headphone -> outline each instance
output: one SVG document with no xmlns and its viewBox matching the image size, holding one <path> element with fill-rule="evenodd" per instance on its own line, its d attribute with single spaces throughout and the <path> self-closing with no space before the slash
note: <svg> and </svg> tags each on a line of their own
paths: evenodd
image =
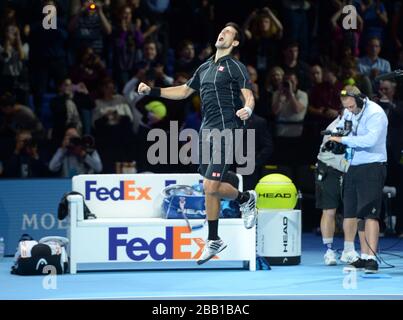
<svg viewBox="0 0 403 320">
<path fill-rule="evenodd" d="M 343 97 L 350 96 L 348 97 L 353 97 L 355 100 L 358 108 L 363 109 L 364 103 L 365 105 L 365 100 L 366 96 L 364 94 L 360 93 L 361 94 L 356 94 L 346 91 L 348 90 L 343 90 L 340 92 L 340 96 Z"/>
</svg>

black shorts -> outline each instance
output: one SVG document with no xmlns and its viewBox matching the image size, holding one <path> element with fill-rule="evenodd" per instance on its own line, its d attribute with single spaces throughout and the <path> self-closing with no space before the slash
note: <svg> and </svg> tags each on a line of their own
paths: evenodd
<svg viewBox="0 0 403 320">
<path fill-rule="evenodd" d="M 201 130 L 199 134 L 199 173 L 208 180 L 222 181 L 228 172 L 234 165 L 234 130 L 231 128 L 231 134 L 227 131 L 228 134 L 218 140 L 213 140 L 211 135 L 207 136 L 203 135 Z M 217 129 L 221 132 L 223 130 Z"/>
<path fill-rule="evenodd" d="M 328 166 L 319 160 L 315 172 L 315 190 L 316 208 L 321 209 L 336 209 L 340 206 L 342 198 L 342 185 L 343 173 L 333 168 Z"/>
<path fill-rule="evenodd" d="M 364 219 L 368 218 L 373 219 L 379 219 L 382 207 L 382 200 L 384 183 L 386 178 L 386 163 L 372 163 L 354 166 L 351 166 L 345 176 L 343 193 L 344 211 L 344 218 L 355 218 Z"/>
</svg>

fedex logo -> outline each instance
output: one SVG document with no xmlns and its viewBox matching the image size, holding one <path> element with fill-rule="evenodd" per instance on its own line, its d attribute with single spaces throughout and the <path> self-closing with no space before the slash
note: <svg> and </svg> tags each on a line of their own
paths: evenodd
<svg viewBox="0 0 403 320">
<path fill-rule="evenodd" d="M 98 200 L 103 201 L 110 200 L 114 201 L 125 200 L 152 200 L 149 194 L 151 187 L 135 187 L 135 181 L 133 180 L 120 181 L 119 186 L 109 189 L 105 187 L 97 187 L 97 181 L 90 180 L 85 182 L 85 200 L 91 200 L 92 193 Z"/>
<path fill-rule="evenodd" d="M 154 261 L 178 259 L 197 259 L 200 257 L 205 244 L 202 238 L 197 238 L 183 237 L 183 235 L 190 233 L 187 226 L 170 226 L 165 228 L 165 237 L 159 237 L 155 238 L 149 242 L 143 238 L 139 237 L 135 237 L 131 239 L 127 239 L 128 229 L 127 227 L 113 227 L 109 228 L 109 260 L 114 261 L 118 260 L 118 248 L 123 247 L 127 256 L 134 261 L 140 261 L 145 260 L 149 255 Z M 183 250 L 182 246 L 191 246 L 193 243 L 197 245 L 197 253 Z"/>
</svg>

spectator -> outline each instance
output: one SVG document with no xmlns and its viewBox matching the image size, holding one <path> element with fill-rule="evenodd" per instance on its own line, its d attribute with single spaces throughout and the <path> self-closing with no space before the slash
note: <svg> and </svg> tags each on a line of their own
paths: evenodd
<svg viewBox="0 0 403 320">
<path fill-rule="evenodd" d="M 139 72 L 126 84 L 123 90 L 123 93 L 126 99 L 130 106 L 131 111 L 133 115 L 133 131 L 135 135 L 139 132 L 140 126 L 145 126 L 145 123 L 142 121 L 143 115 L 139 110 L 137 105 L 140 101 L 145 100 L 145 102 L 140 104 L 143 106 L 147 103 L 151 101 L 151 98 L 145 95 L 138 94 L 137 89 L 139 83 L 144 82 L 148 85 L 155 85 L 155 73 L 152 69 L 145 73 Z"/>
<path fill-rule="evenodd" d="M 31 132 L 28 130 L 21 130 L 16 133 L 15 141 L 16 141 L 14 153 L 5 163 L 3 176 L 7 178 L 29 178 L 46 177 L 50 175 L 46 164 L 39 154 L 38 149 L 38 143 L 32 136 Z"/>
<path fill-rule="evenodd" d="M 29 86 L 28 75 L 26 65 L 26 59 L 28 58 L 24 52 L 19 29 L 16 25 L 10 24 L 5 27 L 2 36 L 2 42 L 0 46 L 0 87 L 9 90 L 14 91 L 16 94 L 17 101 L 24 104 L 28 104 Z"/>
<path fill-rule="evenodd" d="M 115 28 L 113 34 L 113 44 L 114 42 L 113 57 L 114 62 L 113 65 L 114 78 L 117 83 L 119 92 L 122 90 L 124 85 L 129 79 L 137 62 L 141 60 L 142 53 L 141 49 L 144 41 L 144 37 L 138 24 L 134 24 L 132 21 L 132 11 L 131 7 L 126 5 L 121 8 L 119 14 L 119 19 L 118 24 Z"/>
<path fill-rule="evenodd" d="M 309 73 L 309 66 L 304 62 L 299 59 L 299 47 L 298 43 L 294 42 L 288 42 L 284 44 L 283 55 L 283 60 L 282 67 L 285 73 L 295 73 L 301 88 L 301 90 L 306 90 L 310 88 Z"/>
<path fill-rule="evenodd" d="M 201 63 L 212 53 L 211 47 L 208 46 L 202 50 L 198 56 L 195 55 L 195 50 L 193 42 L 189 40 L 185 40 L 179 45 L 178 54 L 178 58 L 175 64 L 175 72 L 182 73 L 193 74 Z"/>
<path fill-rule="evenodd" d="M 121 117 L 126 117 L 132 122 L 133 117 L 128 104 L 125 98 L 121 95 L 115 93 L 115 88 L 113 80 L 106 77 L 101 83 L 100 98 L 95 101 L 96 107 L 93 111 L 92 122 L 95 124 L 99 119 L 103 118 L 107 118 L 111 123 L 117 121 L 118 123 Z"/>
<path fill-rule="evenodd" d="M 298 80 L 295 73 L 290 73 L 285 75 L 284 80 L 280 88 L 274 93 L 273 98 L 272 111 L 276 118 L 277 123 L 276 128 L 276 136 L 285 137 L 298 137 L 302 135 L 303 127 L 302 121 L 304 120 L 307 111 L 308 103 L 308 97 L 307 93 L 298 89 Z M 286 122 L 289 124 L 283 124 L 280 122 Z"/>
<path fill-rule="evenodd" d="M 283 12 L 283 24 L 285 27 L 284 34 L 286 34 L 288 38 L 300 44 L 301 48 L 301 56 L 304 60 L 309 54 L 308 49 L 309 42 L 308 17 L 307 12 L 310 8 L 310 4 L 308 1 L 300 0 L 282 0 Z M 287 72 L 289 70 L 284 70 Z"/>
<path fill-rule="evenodd" d="M 48 90 L 51 79 L 55 83 L 59 83 L 67 75 L 66 60 L 67 62 L 66 48 L 65 48 L 68 35 L 66 28 L 66 21 L 60 16 L 57 17 L 57 28 L 48 30 L 43 28 L 42 6 L 38 11 L 42 14 L 31 23 L 30 42 L 30 51 L 29 64 L 30 68 L 31 84 L 34 100 L 35 113 L 40 117 L 42 113 L 43 96 Z M 56 1 L 45 1 L 42 5 L 55 5 L 58 9 Z"/>
<path fill-rule="evenodd" d="M 194 13 L 191 18 L 191 22 L 193 26 L 192 30 L 191 35 L 193 39 L 198 39 L 198 44 L 205 45 L 212 42 L 214 38 L 214 28 L 216 23 L 214 13 L 214 8 L 216 4 L 213 0 L 203 0 L 198 3 L 193 3 L 194 7 L 193 11 Z"/>
<path fill-rule="evenodd" d="M 281 23 L 274 14 L 268 7 L 266 7 L 259 11 L 255 10 L 248 18 L 244 26 L 246 36 L 249 41 L 246 52 L 247 59 L 252 65 L 256 66 L 257 70 L 260 75 L 266 74 L 269 69 L 278 62 L 279 56 L 277 49 L 279 46 L 279 41 L 283 35 L 283 27 Z"/>
<path fill-rule="evenodd" d="M 358 68 L 359 72 L 364 75 L 369 77 L 372 81 L 378 75 L 386 73 L 391 72 L 391 67 L 389 61 L 386 60 L 379 57 L 379 54 L 381 50 L 381 42 L 379 38 L 375 37 L 369 39 L 367 43 L 367 55 L 359 59 Z"/>
<path fill-rule="evenodd" d="M 307 151 L 302 139 L 303 127 L 303 122 L 307 110 L 308 100 L 307 93 L 298 89 L 298 81 L 295 74 L 285 74 L 283 82 L 278 90 L 273 93 L 272 113 L 275 118 L 274 139 L 274 162 L 288 165 L 292 165 L 305 163 Z"/>
<path fill-rule="evenodd" d="M 388 23 L 388 18 L 386 10 L 384 4 L 379 0 L 367 0 L 365 1 L 362 0 L 358 1 L 359 5 L 358 12 L 361 16 L 363 20 L 364 24 L 363 33 L 362 38 L 364 42 L 362 43 L 367 43 L 368 40 L 375 37 L 381 40 L 385 39 L 384 38 L 384 30 Z"/>
<path fill-rule="evenodd" d="M 153 26 L 154 31 L 150 34 L 150 38 L 157 42 L 161 43 L 161 47 L 163 55 L 166 56 L 166 51 L 169 47 L 169 25 L 167 20 L 168 16 L 167 14 L 170 4 L 170 0 L 157 1 L 153 0 L 143 0 L 144 5 L 145 15 L 149 18 L 151 26 Z"/>
<path fill-rule="evenodd" d="M 130 6 L 132 10 L 132 19 L 134 23 L 143 33 L 144 39 L 155 39 L 158 32 L 159 27 L 156 21 L 150 18 L 149 14 L 147 14 L 147 10 L 145 4 L 140 0 L 127 0 L 126 5 Z"/>
<path fill-rule="evenodd" d="M 336 50 L 339 51 L 339 55 L 333 60 L 335 61 L 341 65 L 348 63 L 353 62 L 357 64 L 359 60 L 359 58 L 353 54 L 352 48 L 348 45 L 344 44 L 342 44 L 341 49 Z M 335 50 L 337 49 L 332 49 Z"/>
<path fill-rule="evenodd" d="M 343 87 L 343 83 L 339 82 L 336 76 L 337 72 L 334 67 L 328 67 L 323 71 L 319 65 L 313 65 L 311 68 L 311 76 L 313 85 L 309 93 L 309 104 L 308 113 L 315 122 L 319 122 L 318 124 L 321 129 L 327 126 L 331 120 L 335 119 L 341 110 L 340 99 L 339 100 L 340 92 Z"/>
<path fill-rule="evenodd" d="M 394 43 L 396 49 L 401 51 L 403 47 L 403 31 L 402 33 L 403 27 L 403 2 L 401 1 L 396 1 L 395 3 L 394 14 L 392 24 L 391 36 Z"/>
<path fill-rule="evenodd" d="M 311 76 L 313 85 L 309 93 L 309 105 L 307 115 L 305 119 L 304 136 L 306 140 L 312 142 L 307 146 L 307 150 L 309 149 L 311 163 L 315 163 L 315 151 L 318 149 L 322 142 L 322 138 L 320 132 L 329 125 L 330 122 L 336 118 L 341 111 L 340 96 L 340 92 L 343 87 L 342 83 L 337 78 L 337 67 L 332 65 L 327 66 L 324 70 L 317 64 L 311 67 Z"/>
<path fill-rule="evenodd" d="M 388 114 L 393 110 L 396 108 L 398 101 L 396 95 L 396 89 L 397 85 L 396 82 L 395 82 L 388 80 L 381 80 L 380 83 L 379 88 L 378 95 L 373 98 L 373 100 L 377 102 L 385 111 Z"/>
<path fill-rule="evenodd" d="M 116 169 L 116 162 L 130 162 L 134 160 L 134 144 L 135 138 L 133 134 L 133 116 L 127 101 L 123 96 L 115 93 L 115 88 L 113 80 L 107 78 L 102 81 L 100 89 L 100 98 L 96 100 L 96 107 L 93 111 L 92 119 L 94 126 L 95 137 L 99 147 L 98 149 L 102 160 L 105 173 L 114 173 Z"/>
<path fill-rule="evenodd" d="M 57 173 L 62 177 L 69 178 L 81 174 L 87 174 L 100 173 L 102 170 L 102 163 L 98 153 L 94 148 L 94 144 L 89 137 L 85 139 L 81 137 L 76 128 L 71 127 L 66 130 L 63 141 L 61 145 L 52 158 L 49 164 L 50 171 Z"/>
<path fill-rule="evenodd" d="M 153 69 L 156 74 L 156 85 L 161 87 L 168 86 L 172 85 L 174 79 L 165 74 L 164 69 L 164 65 L 161 59 L 158 54 L 157 45 L 156 41 L 146 41 L 144 45 L 143 52 L 143 60 L 137 64 L 137 70 L 140 70 L 140 72 L 144 73 L 149 70 Z"/>
<path fill-rule="evenodd" d="M 170 120 L 178 121 L 180 129 L 186 126 L 199 129 L 201 123 L 198 121 L 202 119 L 199 118 L 200 114 L 195 106 L 195 100 L 198 95 L 194 94 L 186 99 L 182 100 L 177 100 L 175 101 L 166 99 L 162 99 L 162 102 L 167 106 L 168 118 Z M 180 72 L 175 74 L 173 86 L 185 85 L 190 78 L 189 74 Z"/>
<path fill-rule="evenodd" d="M 272 104 L 273 93 L 278 90 L 283 80 L 284 72 L 282 68 L 278 66 L 275 66 L 268 72 L 265 78 L 265 82 L 263 90 L 261 90 L 259 95 L 259 99 L 256 104 L 255 109 L 255 113 L 269 121 L 273 121 L 271 108 Z"/>
<path fill-rule="evenodd" d="M 357 65 L 354 60 L 350 60 L 343 63 L 341 71 L 341 78 L 343 85 L 353 85 L 358 87 L 362 93 L 371 98 L 373 92 L 372 85 L 369 77 L 358 72 Z"/>
<path fill-rule="evenodd" d="M 91 98 L 95 99 L 97 95 L 97 90 L 99 86 L 99 80 L 105 78 L 107 74 L 106 68 L 99 55 L 95 54 L 92 48 L 87 47 L 83 47 L 78 54 L 78 60 L 76 65 L 72 67 L 71 76 L 71 80 L 75 83 L 79 83 L 83 82 L 88 90 Z"/>
<path fill-rule="evenodd" d="M 104 14 L 102 2 L 97 2 L 94 9 L 91 5 L 93 2 L 89 0 L 81 0 L 81 7 L 78 13 L 71 18 L 69 25 L 69 32 L 72 33 L 75 41 L 74 47 L 77 48 L 84 46 L 92 48 L 95 53 L 101 56 L 104 56 L 104 35 L 110 35 L 112 32 L 112 26 Z"/>
<path fill-rule="evenodd" d="M 250 79 L 255 100 L 259 100 L 259 93 L 258 78 L 258 74 L 255 68 L 251 65 L 247 65 L 247 69 Z"/>
<path fill-rule="evenodd" d="M 331 46 L 333 47 L 332 53 L 338 52 L 342 48 L 349 48 L 353 56 L 358 57 L 360 52 L 359 50 L 360 36 L 362 32 L 363 28 L 363 20 L 359 14 L 356 15 L 357 19 L 357 29 L 345 29 L 342 24 L 347 14 L 343 14 L 343 6 L 331 17 L 331 23 L 333 31 Z"/>
<path fill-rule="evenodd" d="M 89 134 L 91 127 L 91 110 L 95 107 L 94 103 L 88 95 L 88 91 L 84 83 L 72 84 L 71 79 L 65 78 L 59 85 L 58 89 L 59 91 L 57 96 L 50 101 L 50 106 L 52 114 L 52 139 L 58 147 L 64 138 L 67 127 L 74 126 L 79 134 Z"/>
<path fill-rule="evenodd" d="M 2 115 L 2 122 L 0 126 L 0 131 L 5 132 L 12 132 L 13 136 L 18 130 L 28 130 L 32 132 L 32 136 L 36 139 L 43 137 L 43 127 L 41 123 L 31 109 L 27 107 L 16 102 L 15 97 L 12 93 L 6 92 L 0 96 L 0 112 Z"/>
</svg>

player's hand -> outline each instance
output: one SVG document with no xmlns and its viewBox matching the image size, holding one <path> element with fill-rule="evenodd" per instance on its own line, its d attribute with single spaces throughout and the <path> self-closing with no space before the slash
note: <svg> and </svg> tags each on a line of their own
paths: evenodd
<svg viewBox="0 0 403 320">
<path fill-rule="evenodd" d="M 151 89 L 149 86 L 142 82 L 141 82 L 138 87 L 138 93 L 141 94 L 146 94 L 146 95 L 150 93 Z"/>
<path fill-rule="evenodd" d="M 243 107 L 245 108 L 239 109 L 236 113 L 236 115 L 242 120 L 247 120 L 250 116 L 249 112 L 248 112 L 247 108 Z"/>
</svg>

